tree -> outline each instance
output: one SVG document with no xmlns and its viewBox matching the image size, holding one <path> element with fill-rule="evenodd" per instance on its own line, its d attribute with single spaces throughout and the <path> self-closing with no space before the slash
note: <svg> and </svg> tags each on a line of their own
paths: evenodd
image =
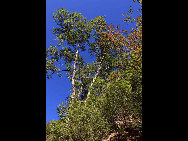
<svg viewBox="0 0 188 141">
<path fill-rule="evenodd" d="M 92 30 L 96 31 L 101 31 L 106 25 L 106 23 L 103 16 L 96 17 L 96 18 L 89 21 L 80 14 L 76 12 L 70 12 L 65 9 L 60 9 L 55 11 L 58 12 L 53 16 L 55 21 L 56 22 L 58 27 L 54 28 L 53 32 L 55 35 L 58 42 L 57 46 L 51 46 L 47 50 L 47 60 L 46 58 L 47 66 L 46 64 L 47 76 L 49 78 L 51 78 L 53 73 L 58 73 L 59 76 L 61 76 L 62 70 L 58 65 L 58 63 L 63 63 L 59 61 L 62 59 L 65 62 L 67 73 L 69 79 L 72 83 L 72 93 L 71 97 L 73 100 L 76 96 L 77 98 L 87 91 L 89 93 L 88 89 L 89 87 L 89 83 L 91 83 L 91 87 L 96 78 L 99 74 L 100 68 L 101 70 L 101 65 L 103 60 L 104 60 L 100 54 L 100 59 L 96 59 L 98 60 L 92 64 L 89 64 L 83 61 L 83 58 L 79 55 L 79 51 L 85 51 L 86 49 L 86 44 L 87 44 L 92 47 L 93 43 L 89 42 L 89 39 L 94 36 L 91 35 Z M 61 47 L 65 44 L 69 45 L 67 46 L 69 47 Z M 95 70 L 97 66 L 98 64 L 98 68 L 97 71 Z M 85 68 L 90 68 L 90 70 L 89 70 Z M 96 56 L 99 54 L 95 54 Z M 96 72 L 96 74 L 93 73 Z"/>
<path fill-rule="evenodd" d="M 103 76 L 101 77 L 106 78 L 114 68 L 112 64 L 113 64 L 120 54 L 120 48 L 122 47 L 122 43 L 120 39 L 124 39 L 123 38 L 122 34 L 119 34 L 120 31 L 115 32 L 115 29 L 112 29 L 113 25 L 107 26 L 107 24 L 102 20 L 104 22 L 98 22 L 97 20 L 97 27 L 95 24 L 94 27 L 95 31 L 93 36 L 95 40 L 94 42 L 89 43 L 90 47 L 90 53 L 95 55 L 96 56 L 96 60 L 98 63 L 98 67 L 95 76 L 94 76 L 90 86 L 91 89 L 98 76 Z M 86 100 L 88 99 L 90 94 L 90 89 L 88 92 L 88 95 Z M 117 25 L 117 29 L 119 29 L 118 27 Z"/>
<path fill-rule="evenodd" d="M 61 69 L 54 64 L 59 61 L 62 58 L 65 62 L 66 68 L 68 72 L 67 74 L 72 83 L 72 93 L 71 98 L 74 99 L 76 94 L 76 72 L 80 70 L 77 70 L 82 67 L 84 63 L 83 58 L 79 55 L 79 51 L 85 51 L 85 46 L 86 44 L 89 40 L 92 28 L 91 25 L 87 19 L 85 18 L 80 14 L 76 12 L 70 12 L 65 9 L 60 9 L 55 11 L 58 12 L 53 16 L 55 21 L 56 22 L 58 27 L 54 28 L 53 32 L 55 35 L 58 42 L 57 46 L 52 46 L 49 48 L 47 50 L 47 72 L 52 71 L 52 75 L 55 72 L 61 72 Z M 69 46 L 67 47 L 62 47 L 65 43 Z M 52 58 L 48 59 L 50 56 Z"/>
<path fill-rule="evenodd" d="M 107 25 L 104 17 L 102 16 L 97 17 L 89 21 L 80 14 L 76 12 L 69 12 L 65 9 L 61 9 L 56 11 L 54 18 L 58 26 L 53 31 L 57 38 L 58 42 L 57 46 L 51 46 L 47 50 L 47 73 L 49 77 L 54 73 L 58 73 L 60 75 L 65 69 L 58 68 L 58 63 L 62 60 L 65 62 L 66 66 L 67 75 L 72 84 L 72 91 L 70 99 L 58 106 L 57 111 L 60 118 L 59 120 L 50 122 L 47 125 L 47 132 L 49 139 L 56 140 L 100 140 L 110 133 L 115 132 L 122 133 L 125 128 L 140 128 L 142 124 L 142 17 L 132 18 L 131 16 L 133 11 L 129 9 L 130 15 L 124 15 L 125 17 L 124 21 L 127 23 L 135 23 L 137 27 L 131 29 L 130 33 L 126 30 L 120 30 L 119 25 L 115 26 L 113 24 Z M 88 46 L 90 54 L 96 57 L 95 61 L 91 63 L 84 62 L 83 57 L 78 53 L 81 51 L 86 51 L 86 46 Z M 67 47 L 62 46 L 66 43 Z"/>
</svg>

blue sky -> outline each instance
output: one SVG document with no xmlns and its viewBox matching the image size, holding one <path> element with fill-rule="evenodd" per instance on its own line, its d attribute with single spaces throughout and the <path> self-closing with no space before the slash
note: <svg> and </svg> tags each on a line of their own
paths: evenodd
<svg viewBox="0 0 188 141">
<path fill-rule="evenodd" d="M 128 11 L 130 7 L 130 5 L 138 7 L 138 3 L 133 3 L 132 0 L 46 0 L 46 48 L 47 48 L 51 45 L 49 44 L 56 45 L 56 42 L 54 41 L 55 37 L 52 33 L 52 29 L 56 26 L 56 24 L 53 20 L 52 16 L 56 9 L 64 8 L 72 12 L 76 11 L 80 13 L 89 20 L 94 18 L 98 16 L 106 16 L 106 20 L 108 24 L 112 23 L 116 25 L 120 24 L 120 28 L 125 29 L 127 29 L 126 26 L 123 21 L 124 16 L 123 18 L 122 13 L 127 14 Z M 62 103 L 70 93 L 71 84 L 68 80 L 65 74 L 60 78 L 55 76 L 51 79 L 46 79 L 46 122 L 59 119 L 57 113 L 56 106 Z M 89 62 L 93 60 L 88 55 L 84 55 L 85 59 L 87 59 Z"/>
</svg>

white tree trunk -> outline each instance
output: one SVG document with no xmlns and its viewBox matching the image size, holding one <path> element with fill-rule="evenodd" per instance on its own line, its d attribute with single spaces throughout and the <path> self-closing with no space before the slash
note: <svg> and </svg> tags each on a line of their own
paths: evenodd
<svg viewBox="0 0 188 141">
<path fill-rule="evenodd" d="M 95 81 L 99 74 L 102 67 L 102 63 L 104 59 L 104 56 L 103 56 L 99 64 L 99 66 L 95 75 L 92 81 L 90 86 L 88 87 L 91 88 L 92 87 Z M 87 97 L 85 101 L 86 102 L 90 94 L 90 90 L 87 95 Z"/>
<path fill-rule="evenodd" d="M 78 52 L 79 54 L 78 50 L 77 48 L 76 53 L 76 55 L 73 68 L 72 82 L 72 91 L 73 89 L 71 98 L 74 99 L 75 97 L 76 90 L 75 81 L 76 67 L 77 62 L 78 58 Z M 79 45 L 78 43 L 78 47 L 79 49 Z"/>
</svg>

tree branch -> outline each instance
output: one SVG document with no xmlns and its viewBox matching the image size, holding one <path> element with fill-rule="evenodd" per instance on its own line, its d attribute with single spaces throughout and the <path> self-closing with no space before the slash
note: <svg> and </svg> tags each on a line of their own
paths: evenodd
<svg viewBox="0 0 188 141">
<path fill-rule="evenodd" d="M 63 71 L 69 71 L 67 69 L 65 70 L 60 70 Z"/>
</svg>

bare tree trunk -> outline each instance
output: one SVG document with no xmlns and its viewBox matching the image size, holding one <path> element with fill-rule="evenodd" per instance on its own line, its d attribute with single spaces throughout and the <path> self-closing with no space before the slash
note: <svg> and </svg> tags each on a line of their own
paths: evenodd
<svg viewBox="0 0 188 141">
<path fill-rule="evenodd" d="M 74 99 L 75 97 L 76 88 L 75 83 L 75 78 L 76 70 L 76 66 L 78 58 L 78 53 L 79 53 L 77 48 L 76 53 L 76 55 L 73 68 L 72 82 L 72 89 L 73 89 L 71 98 Z M 78 47 L 79 49 L 79 45 L 78 43 Z"/>
<path fill-rule="evenodd" d="M 103 56 L 99 64 L 99 66 L 95 75 L 91 83 L 90 88 L 92 87 L 95 81 L 99 74 L 102 67 L 102 63 L 104 59 L 104 56 Z M 86 102 L 90 94 L 90 90 L 87 95 L 87 97 L 85 101 Z"/>
</svg>

